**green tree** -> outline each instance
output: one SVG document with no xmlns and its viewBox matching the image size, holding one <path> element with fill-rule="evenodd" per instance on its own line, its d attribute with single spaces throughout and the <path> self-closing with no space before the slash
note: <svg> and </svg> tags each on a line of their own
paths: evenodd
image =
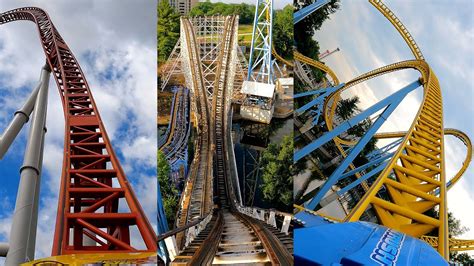
<svg viewBox="0 0 474 266">
<path fill-rule="evenodd" d="M 253 22 L 254 16 L 254 12 L 255 6 L 243 3 L 236 6 L 235 7 L 234 12 L 239 15 L 239 23 L 242 24 L 252 24 Z"/>
<path fill-rule="evenodd" d="M 304 194 L 308 188 L 311 182 L 315 180 L 325 180 L 326 178 L 322 172 L 317 168 L 313 169 L 309 177 L 304 182 L 301 188 L 296 193 L 294 198 L 294 202 L 299 205 L 303 204 L 304 202 L 308 200 L 309 195 L 306 198 Z M 307 193 L 309 194 L 313 196 L 316 194 L 314 193 Z"/>
<path fill-rule="evenodd" d="M 177 189 L 175 188 L 169 178 L 170 174 L 171 168 L 164 155 L 162 151 L 158 151 L 157 161 L 158 173 L 158 180 L 160 187 L 163 201 L 163 205 L 169 226 L 173 226 L 175 220 L 175 216 L 179 202 Z"/>
<path fill-rule="evenodd" d="M 188 15 L 192 17 L 201 16 L 208 16 L 221 15 L 225 16 L 234 14 L 239 15 L 239 24 L 251 24 L 253 21 L 253 17 L 255 6 L 253 5 L 249 5 L 244 3 L 240 4 L 229 4 L 220 2 L 216 3 L 212 3 L 208 0 L 203 2 L 199 2 L 196 6 L 192 8 Z"/>
<path fill-rule="evenodd" d="M 273 31 L 273 44 L 278 54 L 285 58 L 292 57 L 293 49 L 293 8 L 291 5 L 287 5 L 281 10 L 276 11 L 275 14 L 274 24 Z"/>
<path fill-rule="evenodd" d="M 199 16 L 205 16 L 210 14 L 210 12 L 213 8 L 213 5 L 215 5 L 208 0 L 204 1 L 206 2 L 198 2 L 196 6 L 192 8 L 188 15 L 192 17 Z"/>
<path fill-rule="evenodd" d="M 341 99 L 337 104 L 336 110 L 335 110 L 337 115 L 339 116 L 344 120 L 346 120 L 350 118 L 357 110 L 357 104 L 359 103 L 359 99 L 358 96 L 353 96 L 355 97 L 345 99 Z"/>
<path fill-rule="evenodd" d="M 450 238 L 459 236 L 467 232 L 469 229 L 461 224 L 461 221 L 455 217 L 452 213 L 448 211 L 448 233 Z M 434 218 L 439 219 L 439 212 L 436 210 L 432 209 L 425 213 L 425 214 Z M 435 236 L 439 235 L 438 234 L 438 230 L 437 229 L 428 234 L 428 235 Z"/>
<path fill-rule="evenodd" d="M 319 30 L 324 21 L 329 18 L 329 15 L 335 12 L 340 6 L 339 0 L 332 0 L 331 2 L 310 15 L 308 16 L 302 21 L 296 24 L 294 29 L 295 41 L 297 46 L 297 50 L 303 54 L 318 61 L 319 49 L 319 45 L 317 41 L 313 39 L 314 32 Z M 307 6 L 313 2 L 312 0 L 303 0 L 303 7 Z M 296 8 L 299 9 L 299 6 Z"/>
<path fill-rule="evenodd" d="M 159 1 L 157 9 L 158 15 L 157 29 L 158 47 L 158 62 L 163 62 L 167 60 L 173 49 L 176 43 L 179 38 L 180 32 L 180 27 L 179 14 L 169 5 L 168 1 Z"/>
<path fill-rule="evenodd" d="M 319 30 L 324 21 L 329 18 L 329 15 L 335 12 L 340 6 L 339 0 L 332 0 L 331 2 L 305 18 L 304 20 L 298 23 L 294 27 L 294 41 L 296 45 L 296 49 L 301 53 L 306 56 L 319 61 L 320 47 L 318 41 L 313 38 L 314 32 Z M 313 69 L 313 74 L 316 79 L 316 82 L 320 82 L 324 76 L 322 71 L 318 69 Z M 302 1 L 295 1 L 295 6 L 297 10 L 313 3 L 313 0 L 302 0 L 303 4 L 300 8 L 299 4 Z"/>
<path fill-rule="evenodd" d="M 466 253 L 461 253 L 457 254 L 453 254 L 449 257 L 451 257 L 451 261 L 455 262 L 460 263 L 467 266 L 470 265 L 468 266 L 474 265 L 474 258 L 470 256 Z"/>
<path fill-rule="evenodd" d="M 261 153 L 261 165 L 263 165 L 262 174 L 263 183 L 261 184 L 264 200 L 270 203 L 278 209 L 289 212 L 292 210 L 293 198 L 293 177 L 302 172 L 304 168 L 304 162 L 301 161 L 295 164 L 293 161 L 294 146 L 292 136 L 285 136 L 280 144 L 273 143 L 268 145 L 267 149 Z"/>
</svg>

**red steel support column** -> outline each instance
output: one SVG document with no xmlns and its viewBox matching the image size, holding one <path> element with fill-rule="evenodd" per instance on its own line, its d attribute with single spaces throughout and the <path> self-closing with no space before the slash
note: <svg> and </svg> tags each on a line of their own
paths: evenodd
<svg viewBox="0 0 474 266">
<path fill-rule="evenodd" d="M 62 99 L 65 121 L 65 133 L 63 166 L 55 232 L 52 255 L 85 253 L 157 251 L 156 234 L 148 221 L 123 171 L 111 145 L 85 77 L 77 61 L 68 47 L 57 31 L 46 12 L 38 8 L 28 7 L 17 9 L 0 14 L 0 25 L 17 20 L 26 20 L 34 22 L 37 26 L 42 46 L 56 82 Z M 139 250 L 130 244 L 130 230 L 133 226 L 137 227 L 145 245 L 145 249 Z M 124 199 L 128 211 L 119 214 L 119 199 Z"/>
</svg>

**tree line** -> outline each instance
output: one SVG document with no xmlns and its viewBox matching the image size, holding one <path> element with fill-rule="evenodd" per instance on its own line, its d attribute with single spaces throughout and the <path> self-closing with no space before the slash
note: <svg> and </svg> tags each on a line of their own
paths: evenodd
<svg viewBox="0 0 474 266">
<path fill-rule="evenodd" d="M 158 63 L 165 62 L 171 53 L 175 45 L 179 38 L 180 32 L 180 16 L 170 5 L 167 1 L 160 1 L 157 8 L 158 15 L 157 28 L 157 33 Z M 293 49 L 293 6 L 287 5 L 283 10 L 274 10 L 273 44 L 278 54 L 286 58 L 291 58 Z M 209 1 L 200 2 L 194 7 L 193 7 L 188 15 L 192 17 L 199 16 L 210 16 L 221 15 L 225 16 L 234 14 L 239 15 L 239 24 L 244 25 L 251 25 L 254 19 L 255 5 L 251 5 L 243 3 L 239 4 L 213 3 Z"/>
</svg>

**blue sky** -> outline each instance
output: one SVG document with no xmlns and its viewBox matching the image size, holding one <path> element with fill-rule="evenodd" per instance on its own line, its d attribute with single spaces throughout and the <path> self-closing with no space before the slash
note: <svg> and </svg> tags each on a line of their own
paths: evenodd
<svg viewBox="0 0 474 266">
<path fill-rule="evenodd" d="M 408 29 L 416 41 L 426 59 L 438 77 L 442 91 L 445 128 L 453 128 L 460 129 L 474 139 L 474 126 L 473 113 L 474 87 L 472 79 L 474 75 L 474 2 L 466 0 L 444 1 L 384 1 Z M 393 63 L 414 58 L 405 42 L 391 24 L 367 1 L 342 1 L 341 9 L 330 17 L 314 37 L 320 42 L 321 51 L 330 50 L 338 47 L 342 50 L 322 60 L 335 71 L 341 81 L 345 82 L 368 71 Z M 409 70 L 391 74 L 356 86 L 344 96 L 358 95 L 361 101 L 360 106 L 364 108 L 385 97 L 413 81 L 419 76 L 415 71 Z M 470 209 L 474 204 L 474 166 L 471 166 L 457 185 L 448 192 L 448 208 L 470 231 L 460 237 L 474 239 L 474 214 Z M 381 132 L 407 130 L 421 102 L 421 90 L 409 95 L 380 131 Z M 446 174 L 449 179 L 460 167 L 465 154 L 465 149 L 461 143 L 452 137 L 447 137 L 445 142 Z"/>
<path fill-rule="evenodd" d="M 156 43 L 156 3 L 152 1 L 96 1 L 90 0 L 78 2 L 52 1 L 17 1 L 9 0 L 0 2 L 0 12 L 23 6 L 39 6 L 47 11 L 56 27 L 71 49 L 80 63 L 90 86 L 113 147 L 118 156 L 122 166 L 152 224 L 156 226 Z M 4 130 L 14 111 L 19 108 L 37 83 L 44 58 L 34 24 L 30 22 L 18 22 L 0 26 L 0 119 L 0 133 Z M 50 85 L 46 140 L 41 189 L 40 208 L 36 249 L 36 258 L 50 256 L 55 221 L 63 151 L 64 118 L 58 92 L 55 82 L 51 79 Z M 0 163 L 0 242 L 5 242 L 8 238 L 19 179 L 19 168 L 22 162 L 26 139 L 27 126 Z M 136 241 L 138 234 L 133 231 L 132 242 Z M 0 266 L 4 262 L 0 258 Z"/>
</svg>

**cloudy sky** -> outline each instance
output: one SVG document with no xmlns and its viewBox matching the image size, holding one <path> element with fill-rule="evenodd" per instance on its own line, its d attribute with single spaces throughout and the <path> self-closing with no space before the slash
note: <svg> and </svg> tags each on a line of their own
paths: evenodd
<svg viewBox="0 0 474 266">
<path fill-rule="evenodd" d="M 384 1 L 404 24 L 413 36 L 425 57 L 439 79 L 442 90 L 445 128 L 455 128 L 467 133 L 474 141 L 474 124 L 473 113 L 474 87 L 472 79 L 474 75 L 474 11 L 473 2 L 468 0 L 444 1 L 393 1 Z M 391 24 L 367 1 L 342 1 L 341 9 L 331 16 L 330 20 L 326 21 L 315 37 L 320 42 L 321 52 L 339 47 L 341 51 L 334 54 L 323 60 L 333 69 L 343 83 L 368 71 L 393 63 L 414 58 L 405 42 Z M 354 87 L 346 96 L 357 94 L 361 101 L 360 106 L 364 108 L 385 97 L 413 81 L 419 76 L 415 71 L 407 70 L 388 75 Z M 474 203 L 474 166 L 470 166 L 464 177 L 448 194 L 448 208 L 470 231 L 459 237 L 474 239 L 474 212 L 470 211 Z M 408 129 L 420 105 L 421 99 L 421 89 L 408 96 L 380 131 L 399 131 Z M 447 167 L 446 172 L 448 178 L 452 177 L 460 167 L 466 152 L 464 146 L 453 137 L 446 137 L 445 152 Z"/>
<path fill-rule="evenodd" d="M 156 1 L 118 1 L 112 0 L 92 1 L 25 1 L 3 0 L 0 3 L 0 12 L 24 6 L 37 6 L 47 11 L 56 27 L 80 63 L 87 79 L 115 151 L 141 203 L 153 225 L 156 225 L 156 46 Z M 45 59 L 34 24 L 30 22 L 17 22 L 0 26 L 0 133 L 4 130 L 15 110 L 19 108 L 37 83 L 42 65 Z M 36 249 L 36 258 L 50 256 L 56 214 L 63 150 L 64 118 L 56 85 L 51 78 L 50 87 L 44 164 L 41 186 L 41 198 Z M 22 162 L 26 139 L 26 127 L 0 163 L 0 242 L 6 242 L 9 234 L 19 178 L 19 168 Z"/>
</svg>

